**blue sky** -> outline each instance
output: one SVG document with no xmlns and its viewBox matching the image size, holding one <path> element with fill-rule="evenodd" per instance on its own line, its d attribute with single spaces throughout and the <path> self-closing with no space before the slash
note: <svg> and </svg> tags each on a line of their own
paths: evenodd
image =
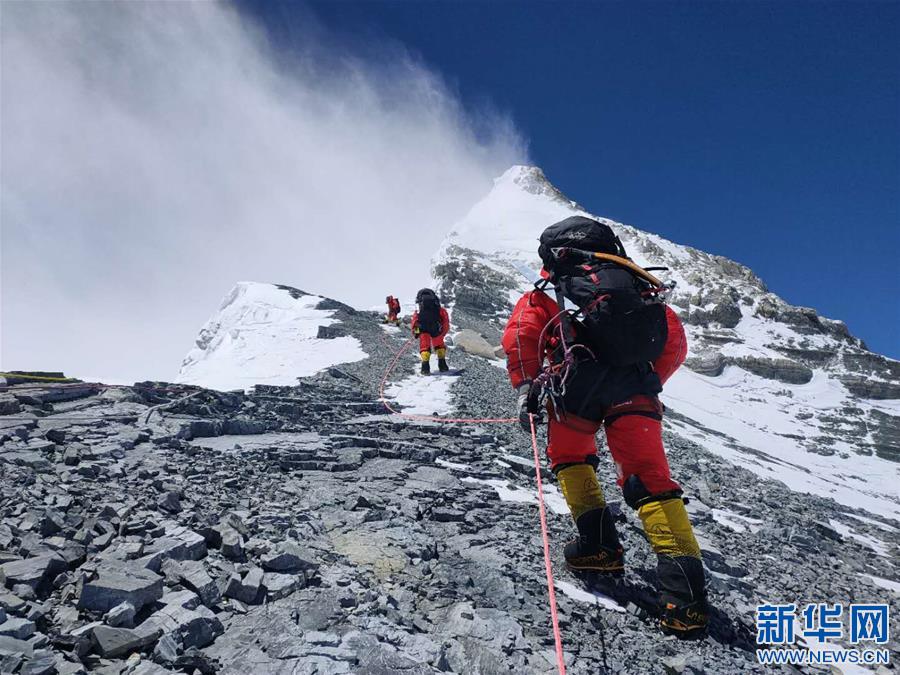
<svg viewBox="0 0 900 675">
<path fill-rule="evenodd" d="M 310 10 L 326 30 L 357 51 L 402 45 L 449 81 L 467 108 L 476 111 L 494 108 L 508 114 L 528 141 L 531 158 L 562 191 L 594 212 L 748 264 L 776 292 L 794 304 L 813 306 L 827 316 L 841 319 L 874 350 L 900 358 L 900 9 L 900 3 L 851 2 L 649 3 L 539 2 L 341 2 L 307 4 L 239 2 L 243 10 L 260 18 L 271 31 L 274 45 L 287 47 L 293 24 L 310 21 Z"/>
</svg>

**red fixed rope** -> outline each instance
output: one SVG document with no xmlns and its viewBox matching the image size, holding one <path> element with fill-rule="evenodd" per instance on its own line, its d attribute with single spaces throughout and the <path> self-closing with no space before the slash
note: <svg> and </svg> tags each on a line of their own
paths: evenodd
<svg viewBox="0 0 900 675">
<path fill-rule="evenodd" d="M 533 413 L 529 414 L 530 430 L 534 456 L 540 521 L 543 544 L 544 559 L 551 614 L 551 620 L 554 636 L 558 668 L 560 675 L 565 675 L 566 671 L 560 630 L 559 625 L 554 582 L 549 547 L 549 539 L 543 495 L 540 460 Z"/>
<path fill-rule="evenodd" d="M 387 410 L 401 417 L 423 421 L 430 421 L 448 423 L 508 423 L 517 422 L 518 418 L 454 418 L 412 414 L 404 413 L 395 409 L 389 404 L 385 394 L 385 389 L 388 379 L 395 369 L 402 355 L 417 338 L 413 337 L 408 340 L 404 344 L 396 354 L 384 374 L 380 383 L 379 390 L 379 394 L 381 401 Z"/>
</svg>

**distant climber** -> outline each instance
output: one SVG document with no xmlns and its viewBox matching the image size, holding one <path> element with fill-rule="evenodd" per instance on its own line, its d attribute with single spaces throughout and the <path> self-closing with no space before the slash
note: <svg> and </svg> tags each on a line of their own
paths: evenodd
<svg viewBox="0 0 900 675">
<path fill-rule="evenodd" d="M 399 315 L 401 307 L 398 299 L 391 295 L 386 297 L 386 302 L 388 310 L 387 314 L 383 322 L 388 324 L 399 325 L 400 322 Z"/>
<path fill-rule="evenodd" d="M 414 335 L 419 338 L 421 362 L 421 373 L 425 375 L 430 374 L 430 361 L 432 350 L 436 351 L 438 358 L 438 367 L 440 372 L 446 372 L 450 370 L 446 360 L 446 349 L 444 338 L 449 330 L 450 325 L 449 316 L 445 308 L 443 308 L 437 295 L 433 290 L 426 288 L 420 290 L 416 296 L 417 310 L 413 313 L 411 326 Z"/>
<path fill-rule="evenodd" d="M 571 570 L 615 574 L 624 571 L 624 551 L 595 473 L 599 464 L 595 435 L 603 426 L 626 503 L 636 511 L 658 560 L 662 630 L 685 638 L 704 635 L 709 617 L 701 553 L 686 512 L 679 484 L 672 479 L 662 442 L 663 406 L 656 395 L 686 357 L 687 345 L 683 327 L 676 314 L 662 300 L 666 289 L 649 273 L 628 260 L 620 240 L 606 224 L 575 215 L 547 228 L 540 238 L 539 254 L 544 266 L 535 289 L 524 294 L 514 308 L 502 339 L 511 383 L 518 392 L 519 422 L 530 432 L 530 414 L 540 419 L 545 409 L 548 415 L 548 456 L 580 535 L 565 546 L 564 557 Z"/>
</svg>

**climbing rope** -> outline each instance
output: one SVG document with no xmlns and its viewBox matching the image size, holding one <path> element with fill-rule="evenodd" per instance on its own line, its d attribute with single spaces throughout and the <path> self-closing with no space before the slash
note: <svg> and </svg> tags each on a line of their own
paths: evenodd
<svg viewBox="0 0 900 675">
<path fill-rule="evenodd" d="M 551 620 L 554 637 L 558 668 L 560 675 L 565 675 L 566 670 L 560 630 L 559 625 L 554 582 L 549 547 L 549 537 L 547 525 L 542 483 L 540 457 L 533 414 L 529 414 L 530 430 L 534 457 L 540 522 L 542 535 L 544 560 L 551 614 Z"/>
</svg>

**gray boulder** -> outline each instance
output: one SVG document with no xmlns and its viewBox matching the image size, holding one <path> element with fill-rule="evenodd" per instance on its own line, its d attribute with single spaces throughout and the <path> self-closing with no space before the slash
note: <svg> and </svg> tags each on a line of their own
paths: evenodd
<svg viewBox="0 0 900 675">
<path fill-rule="evenodd" d="M 216 615 L 206 607 L 200 606 L 195 609 L 189 609 L 175 605 L 167 605 L 146 619 L 136 631 L 145 636 L 155 635 L 154 640 L 161 635 L 176 635 L 181 641 L 185 649 L 193 647 L 201 648 L 210 644 L 216 637 L 224 632 L 223 625 Z"/>
<path fill-rule="evenodd" d="M 111 609 L 104 618 L 108 626 L 115 627 L 123 627 L 130 628 L 133 624 L 135 613 L 135 608 L 130 602 L 123 602 Z"/>
<path fill-rule="evenodd" d="M 262 558 L 262 565 L 265 570 L 279 572 L 294 572 L 307 570 L 314 571 L 318 569 L 319 565 L 314 559 L 314 554 L 312 550 L 294 541 L 286 541 L 278 544 L 274 553 L 268 554 Z"/>
<path fill-rule="evenodd" d="M 161 598 L 163 593 L 163 578 L 151 571 L 135 565 L 123 564 L 119 566 L 101 567 L 98 571 L 98 577 L 90 582 L 85 583 L 78 603 L 79 608 L 102 612 L 106 612 L 124 602 L 128 602 L 139 612 L 144 606 Z"/>
<path fill-rule="evenodd" d="M 132 629 L 100 625 L 94 628 L 93 636 L 97 649 L 101 656 L 108 658 L 115 658 L 143 648 L 153 643 L 155 638 L 151 639 L 146 635 Z"/>
<path fill-rule="evenodd" d="M 36 632 L 36 627 L 34 622 L 24 618 L 16 617 L 11 617 L 0 625 L 0 636 L 10 637 L 21 640 L 26 640 L 32 636 Z"/>
<path fill-rule="evenodd" d="M 482 335 L 471 329 L 466 328 L 462 330 L 454 336 L 454 342 L 457 347 L 470 354 L 490 360 L 497 360 L 496 347 L 491 345 Z"/>
<path fill-rule="evenodd" d="M 0 565 L 0 569 L 8 587 L 24 585 L 35 591 L 46 581 L 65 571 L 67 567 L 65 560 L 60 555 L 55 554 L 44 554 L 29 558 L 7 562 Z"/>
</svg>

